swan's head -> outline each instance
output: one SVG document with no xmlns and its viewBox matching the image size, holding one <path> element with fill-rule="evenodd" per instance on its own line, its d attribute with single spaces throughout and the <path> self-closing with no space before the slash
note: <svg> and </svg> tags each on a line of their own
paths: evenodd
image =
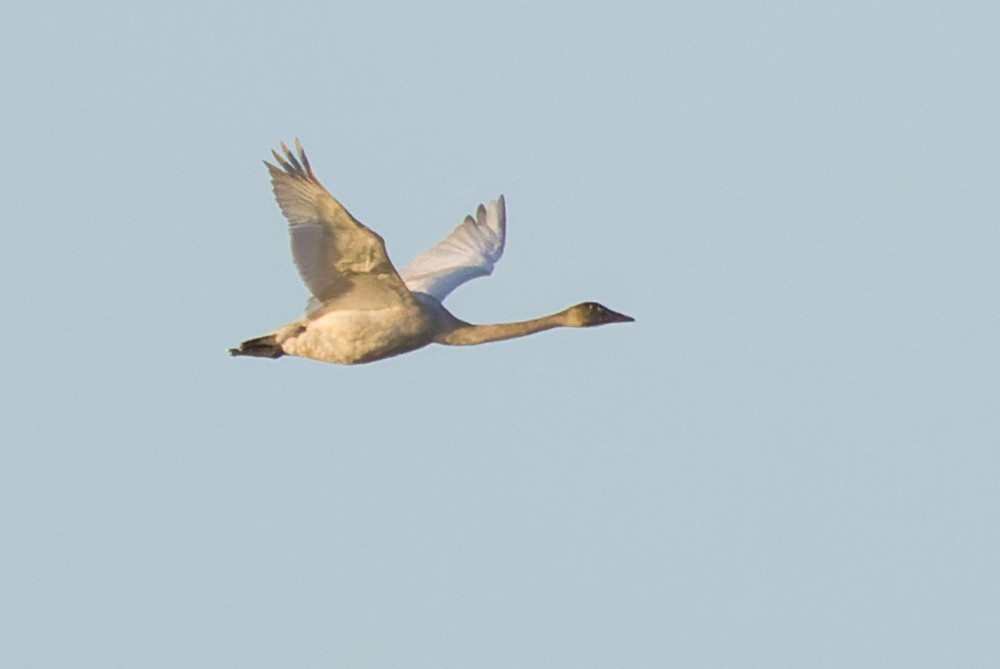
<svg viewBox="0 0 1000 669">
<path fill-rule="evenodd" d="M 574 306 L 567 310 L 567 325 L 574 327 L 587 327 L 611 323 L 626 322 L 632 322 L 636 319 L 607 308 L 600 304 L 593 302 L 586 302 Z"/>
</svg>

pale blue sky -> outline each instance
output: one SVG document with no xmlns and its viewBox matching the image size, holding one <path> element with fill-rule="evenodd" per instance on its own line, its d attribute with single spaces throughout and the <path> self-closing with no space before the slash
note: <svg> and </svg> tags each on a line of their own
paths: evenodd
<svg viewBox="0 0 1000 669">
<path fill-rule="evenodd" d="M 994 667 L 1000 665 L 1000 350 L 1000 126 L 1000 7 L 995 3 L 400 3 L 8 2 L 0 8 L 2 171 L 0 458 L 0 667 Z M 305 300 L 262 161 L 281 139 L 302 138 L 321 179 L 357 217 L 382 234 L 400 265 L 440 239 L 480 202 L 506 194 L 510 227 L 506 254 L 492 277 L 465 285 L 448 300 L 455 314 L 476 322 L 530 318 L 592 298 L 638 318 L 636 323 L 461 349 L 438 347 L 355 369 L 307 361 L 230 359 L 226 348 L 299 316 Z"/>
</svg>

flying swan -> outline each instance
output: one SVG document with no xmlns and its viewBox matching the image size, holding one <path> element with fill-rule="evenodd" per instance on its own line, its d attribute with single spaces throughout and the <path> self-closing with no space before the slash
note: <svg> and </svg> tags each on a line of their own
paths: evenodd
<svg viewBox="0 0 1000 669">
<path fill-rule="evenodd" d="M 557 327 L 586 327 L 635 320 L 594 302 L 585 302 L 548 316 L 521 322 L 481 325 L 470 324 L 457 318 L 441 304 L 448 294 L 470 279 L 491 274 L 504 249 L 506 224 L 504 196 L 477 209 L 476 218 L 469 216 L 446 238 L 420 255 L 398 273 L 388 257 L 382 237 L 359 222 L 325 189 L 313 172 L 300 141 L 296 140 L 297 156 L 282 142 L 284 157 L 272 150 L 279 167 L 265 161 L 278 205 L 288 221 L 295 264 L 311 294 L 304 317 L 261 337 L 251 339 L 228 351 L 231 355 L 278 358 L 288 354 L 339 364 L 366 363 L 412 351 L 433 343 L 449 345 L 472 345 L 524 336 Z"/>
</svg>

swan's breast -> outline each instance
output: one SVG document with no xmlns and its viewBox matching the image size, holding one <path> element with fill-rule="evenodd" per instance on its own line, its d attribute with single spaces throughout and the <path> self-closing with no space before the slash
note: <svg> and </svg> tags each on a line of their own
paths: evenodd
<svg viewBox="0 0 1000 669">
<path fill-rule="evenodd" d="M 324 313 L 313 319 L 304 321 L 301 328 L 282 342 L 282 347 L 286 354 L 310 358 L 340 364 L 356 364 L 377 360 L 417 349 L 429 343 L 432 335 L 432 325 L 429 318 L 417 306 L 399 305 L 377 310 L 335 310 Z"/>
</svg>

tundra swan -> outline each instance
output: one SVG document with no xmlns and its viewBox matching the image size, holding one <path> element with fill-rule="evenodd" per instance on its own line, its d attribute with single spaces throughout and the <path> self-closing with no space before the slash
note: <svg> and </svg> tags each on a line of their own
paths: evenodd
<svg viewBox="0 0 1000 669">
<path fill-rule="evenodd" d="M 594 302 L 585 302 L 543 318 L 511 323 L 476 325 L 459 320 L 442 305 L 443 299 L 458 286 L 473 278 L 490 274 L 504 251 L 506 222 L 504 197 L 478 207 L 475 218 L 469 216 L 446 238 L 417 257 L 411 264 L 398 272 L 388 258 L 383 238 L 356 220 L 323 186 L 313 172 L 300 141 L 296 140 L 297 156 L 282 142 L 284 156 L 272 150 L 278 166 L 265 161 L 278 205 L 288 221 L 294 262 L 311 295 L 304 317 L 229 350 L 230 355 L 275 358 L 289 355 L 342 364 L 366 363 L 418 349 L 429 344 L 469 345 L 519 337 L 557 327 L 584 327 L 635 320 Z"/>
</svg>

